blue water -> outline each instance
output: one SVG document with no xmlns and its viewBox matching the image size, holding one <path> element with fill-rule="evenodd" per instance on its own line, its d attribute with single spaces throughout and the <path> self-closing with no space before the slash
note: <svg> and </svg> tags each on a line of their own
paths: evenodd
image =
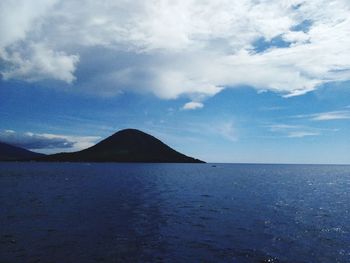
<svg viewBox="0 0 350 263">
<path fill-rule="evenodd" d="M 0 163 L 0 262 L 198 262 L 350 262 L 350 166 L 284 165 L 245 165 L 217 164 L 215 168 L 210 164 L 61 164 L 39 163 Z"/>
</svg>

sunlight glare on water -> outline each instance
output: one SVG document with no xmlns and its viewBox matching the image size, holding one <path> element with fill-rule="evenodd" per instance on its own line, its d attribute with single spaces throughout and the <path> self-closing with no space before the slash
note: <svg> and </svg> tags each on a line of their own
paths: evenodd
<svg viewBox="0 0 350 263">
<path fill-rule="evenodd" d="M 102 164 L 0 163 L 0 219 L 2 226 L 0 230 L 1 262 L 32 262 L 40 260 L 44 262 L 126 262 L 350 262 L 350 193 L 350 166 L 300 165 L 258 165 L 218 164 L 214 167 L 209 164 Z"/>
</svg>

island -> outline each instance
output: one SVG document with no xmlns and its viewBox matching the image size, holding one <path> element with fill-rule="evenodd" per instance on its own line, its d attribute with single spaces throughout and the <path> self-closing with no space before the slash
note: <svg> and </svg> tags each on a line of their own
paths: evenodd
<svg viewBox="0 0 350 263">
<path fill-rule="evenodd" d="M 67 152 L 48 155 L 40 155 L 28 156 L 28 158 L 18 158 L 17 161 L 29 160 L 33 161 L 54 162 L 116 162 L 139 163 L 204 163 L 203 161 L 185 155 L 173 149 L 158 139 L 151 135 L 136 129 L 126 129 L 119 131 L 93 146 L 83 150 L 75 152 Z M 5 158 L 4 160 L 9 160 Z M 15 158 L 10 159 L 14 160 Z"/>
</svg>

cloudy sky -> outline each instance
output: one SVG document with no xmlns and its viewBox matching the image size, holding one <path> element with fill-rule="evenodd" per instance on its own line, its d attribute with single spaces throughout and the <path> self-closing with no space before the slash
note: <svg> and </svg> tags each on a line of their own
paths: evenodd
<svg viewBox="0 0 350 263">
<path fill-rule="evenodd" d="M 87 147 L 120 129 L 129 127 L 141 129 L 158 137 L 171 146 L 185 153 L 208 161 L 221 162 L 327 163 L 350 163 L 350 4 L 349 0 L 242 0 L 238 1 L 226 0 L 152 0 L 146 1 L 106 0 L 100 1 L 84 0 L 1 0 L 0 8 L 0 140 L 41 152 L 71 151 Z"/>
</svg>

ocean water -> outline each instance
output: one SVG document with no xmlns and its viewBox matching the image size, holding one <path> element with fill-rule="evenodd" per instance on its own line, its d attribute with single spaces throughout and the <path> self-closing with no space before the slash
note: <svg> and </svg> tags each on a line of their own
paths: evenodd
<svg viewBox="0 0 350 263">
<path fill-rule="evenodd" d="M 298 165 L 192 164 L 134 164 L 0 163 L 0 262 L 203 262 L 350 262 L 350 166 Z"/>
</svg>

